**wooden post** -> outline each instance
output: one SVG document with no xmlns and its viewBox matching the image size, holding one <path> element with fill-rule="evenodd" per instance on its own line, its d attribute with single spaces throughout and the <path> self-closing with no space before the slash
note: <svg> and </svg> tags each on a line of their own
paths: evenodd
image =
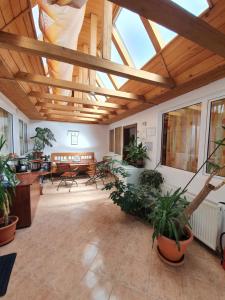
<svg viewBox="0 0 225 300">
<path fill-rule="evenodd" d="M 90 55 L 97 56 L 97 28 L 98 20 L 96 15 L 95 14 L 91 14 L 90 32 Z M 90 70 L 89 73 L 90 79 L 90 83 L 91 85 L 95 85 L 96 83 L 96 71 L 94 70 Z"/>
<path fill-rule="evenodd" d="M 111 50 L 112 32 L 112 20 L 113 6 L 112 2 L 110 2 L 106 0 L 104 0 L 103 22 L 103 39 L 102 54 L 104 59 L 106 59 L 110 60 L 111 58 Z"/>
</svg>

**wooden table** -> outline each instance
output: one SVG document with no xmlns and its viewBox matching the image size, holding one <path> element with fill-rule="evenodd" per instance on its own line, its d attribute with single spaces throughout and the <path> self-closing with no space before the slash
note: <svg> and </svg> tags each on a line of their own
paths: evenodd
<svg viewBox="0 0 225 300">
<path fill-rule="evenodd" d="M 14 199 L 12 204 L 11 211 L 11 215 L 15 215 L 19 217 L 19 220 L 17 224 L 17 228 L 29 227 L 32 223 L 38 203 L 40 198 L 42 187 L 40 181 L 40 176 L 46 175 L 46 171 L 39 171 L 35 172 L 17 173 L 17 178 L 21 181 L 16 187 L 16 191 Z"/>
</svg>

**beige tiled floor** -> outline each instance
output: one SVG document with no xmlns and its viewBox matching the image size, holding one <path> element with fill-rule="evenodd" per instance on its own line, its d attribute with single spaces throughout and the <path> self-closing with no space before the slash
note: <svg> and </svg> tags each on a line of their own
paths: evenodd
<svg viewBox="0 0 225 300">
<path fill-rule="evenodd" d="M 165 265 L 160 260 L 151 245 L 151 228 L 136 219 L 121 212 L 108 198 L 108 194 L 93 186 L 85 187 L 80 181 L 79 188 L 74 187 L 69 194 L 68 189 L 62 188 L 56 193 L 56 185 L 47 184 L 40 202 L 32 227 L 18 231 L 14 242 L 0 249 L 0 254 L 5 254 L 14 251 L 18 254 L 11 278 L 7 294 L 4 300 L 84 300 L 88 299 L 103 300 L 107 299 L 112 300 L 177 300 L 225 299 L 225 271 L 221 268 L 219 260 L 194 241 L 186 256 L 185 266 L 175 269 Z"/>
</svg>

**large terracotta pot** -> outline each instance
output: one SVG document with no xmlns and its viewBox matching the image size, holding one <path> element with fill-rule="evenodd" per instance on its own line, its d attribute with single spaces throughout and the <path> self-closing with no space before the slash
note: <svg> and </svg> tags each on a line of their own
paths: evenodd
<svg viewBox="0 0 225 300">
<path fill-rule="evenodd" d="M 0 227 L 0 246 L 2 246 L 14 240 L 16 229 L 16 225 L 19 219 L 15 216 L 9 216 L 10 224 L 6 226 L 2 227 Z M 1 224 L 1 220 L 0 218 L 0 222 Z"/>
<path fill-rule="evenodd" d="M 188 239 L 179 242 L 180 244 L 180 251 L 175 241 L 163 236 L 158 237 L 157 241 L 158 243 L 158 247 L 161 254 L 168 260 L 173 262 L 177 262 L 181 260 L 189 244 L 192 242 L 193 238 L 193 234 L 189 227 L 186 226 L 185 229 L 186 234 L 187 232 Z"/>
</svg>

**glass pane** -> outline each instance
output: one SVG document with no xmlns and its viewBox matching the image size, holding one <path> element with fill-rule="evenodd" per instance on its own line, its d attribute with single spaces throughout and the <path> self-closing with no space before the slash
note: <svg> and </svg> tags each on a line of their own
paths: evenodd
<svg viewBox="0 0 225 300">
<path fill-rule="evenodd" d="M 121 37 L 137 68 L 140 68 L 156 54 L 155 50 L 151 42 L 142 22 L 140 18 L 137 14 L 126 9 L 122 9 L 116 20 L 115 25 Z"/>
<path fill-rule="evenodd" d="M 123 62 L 118 51 L 117 51 L 116 47 L 112 41 L 111 46 L 111 60 L 116 63 L 124 65 L 123 64 Z"/>
<path fill-rule="evenodd" d="M 5 145 L 1 151 L 2 154 L 8 154 L 13 152 L 13 130 L 12 132 L 13 119 L 12 115 L 6 111 L 4 109 L 0 108 L 0 137 L 2 134 L 5 140 L 6 140 L 6 144 Z"/>
<path fill-rule="evenodd" d="M 111 81 L 106 73 L 100 72 L 98 70 L 97 74 L 99 77 L 104 86 L 105 87 L 109 89 L 113 89 L 113 90 L 115 89 Z"/>
<path fill-rule="evenodd" d="M 163 47 L 170 42 L 173 38 L 177 36 L 178 35 L 174 32 L 168 29 L 163 26 L 151 21 L 152 27 L 155 32 L 156 35 L 161 46 L 162 47 Z"/>
<path fill-rule="evenodd" d="M 113 42 L 112 41 L 111 54 L 111 60 L 114 62 L 119 64 L 123 64 L 123 62 L 118 51 L 117 50 Z M 122 85 L 123 85 L 129 80 L 123 77 L 117 76 L 116 76 L 115 77 L 117 81 L 119 89 Z"/>
<path fill-rule="evenodd" d="M 215 141 L 225 138 L 225 130 L 221 127 L 225 125 L 225 100 L 223 99 L 224 100 L 220 100 L 212 102 L 211 106 L 210 127 L 209 141 L 208 154 L 209 155 L 212 153 L 216 146 L 214 142 Z M 210 160 L 215 163 L 221 166 L 225 165 L 225 147 L 220 147 L 216 152 L 214 156 Z M 223 170 L 220 175 L 225 177 L 225 170 Z M 206 171 L 209 172 L 209 170 Z"/>
<path fill-rule="evenodd" d="M 197 169 L 198 159 L 199 137 L 200 128 L 201 110 L 201 104 L 197 104 L 167 113 L 163 115 L 163 127 L 162 150 L 162 164 L 168 166 L 188 171 L 195 172 Z"/>
<path fill-rule="evenodd" d="M 207 0 L 175 0 L 171 0 L 182 7 L 191 13 L 197 16 L 198 16 L 209 7 L 208 6 Z"/>
</svg>

